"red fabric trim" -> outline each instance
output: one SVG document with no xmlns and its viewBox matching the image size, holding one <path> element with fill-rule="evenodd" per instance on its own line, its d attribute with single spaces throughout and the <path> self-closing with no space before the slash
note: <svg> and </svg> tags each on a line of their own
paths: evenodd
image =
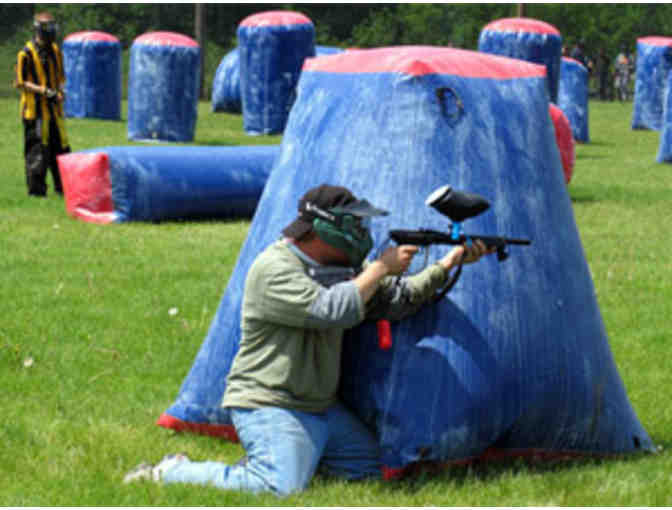
<svg viewBox="0 0 672 510">
<path fill-rule="evenodd" d="M 504 79 L 534 77 L 542 77 L 546 75 L 546 67 L 521 60 L 472 51 L 452 48 L 427 46 L 399 46 L 364 50 L 351 50 L 338 54 L 306 59 L 303 66 L 303 71 L 317 71 L 337 73 L 402 73 L 414 76 L 433 74 L 444 74 L 478 78 L 489 78 Z"/>
<path fill-rule="evenodd" d="M 134 40 L 133 44 L 155 45 L 164 46 L 174 46 L 199 47 L 198 43 L 189 37 L 182 34 L 172 32 L 160 31 L 155 32 L 150 32 L 139 36 Z"/>
<path fill-rule="evenodd" d="M 155 423 L 159 426 L 181 432 L 185 431 L 203 435 L 207 435 L 226 439 L 233 442 L 239 442 L 237 434 L 233 425 L 213 424 L 208 424 L 188 422 L 183 421 L 167 414 L 163 413 Z"/>
<path fill-rule="evenodd" d="M 264 12 L 253 14 L 245 18 L 240 22 L 239 26 L 244 27 L 259 27 L 268 26 L 291 25 L 312 24 L 312 21 L 307 17 L 301 13 L 290 11 L 268 11 Z"/>
<path fill-rule="evenodd" d="M 655 46 L 672 46 L 672 38 L 668 37 L 658 36 L 647 36 L 649 37 L 638 38 L 636 42 Z"/>
<path fill-rule="evenodd" d="M 585 66 L 579 61 L 570 57 L 567 57 L 563 56 L 562 59 L 562 61 L 579 65 L 580 66 L 585 69 Z"/>
<path fill-rule="evenodd" d="M 88 222 L 104 224 L 113 222 L 116 216 L 112 199 L 111 186 L 109 171 L 109 159 L 107 153 L 98 152 L 90 153 L 70 153 L 57 156 L 57 161 L 62 182 L 65 199 L 66 210 L 71 216 L 76 217 Z"/>
<path fill-rule="evenodd" d="M 63 41 L 72 42 L 82 42 L 91 41 L 114 42 L 119 43 L 119 39 L 110 34 L 105 32 L 95 31 L 79 31 L 81 32 L 76 32 L 69 35 Z"/>
<path fill-rule="evenodd" d="M 560 35 L 559 30 L 554 26 L 548 23 L 539 20 L 528 18 L 503 18 L 489 23 L 482 29 L 488 31 L 511 32 L 520 32 L 546 34 Z"/>
<path fill-rule="evenodd" d="M 381 468 L 383 480 L 396 480 L 417 475 L 423 473 L 438 473 L 451 467 L 472 465 L 477 462 L 501 462 L 521 458 L 533 462 L 541 462 L 564 461 L 586 458 L 602 458 L 615 457 L 615 454 L 601 454 L 571 451 L 551 451 L 533 448 L 527 449 L 501 449 L 489 448 L 478 456 L 446 462 L 418 462 L 399 468 L 393 468 L 385 465 Z"/>
</svg>

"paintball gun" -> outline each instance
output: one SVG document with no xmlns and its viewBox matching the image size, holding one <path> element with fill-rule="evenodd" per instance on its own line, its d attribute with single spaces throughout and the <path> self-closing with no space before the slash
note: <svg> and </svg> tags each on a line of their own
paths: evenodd
<svg viewBox="0 0 672 510">
<path fill-rule="evenodd" d="M 486 211 L 490 206 L 489 202 L 480 195 L 454 190 L 449 184 L 439 188 L 430 194 L 425 203 L 452 220 L 450 233 L 427 229 L 411 230 L 398 229 L 389 231 L 389 237 L 398 244 L 409 244 L 419 246 L 427 246 L 435 244 L 469 245 L 473 239 L 479 239 L 485 244 L 486 248 L 496 248 L 497 257 L 500 262 L 506 260 L 509 255 L 507 245 L 528 245 L 532 242 L 527 239 L 512 238 L 471 234 L 464 234 L 461 223 L 466 219 L 476 216 Z"/>
<path fill-rule="evenodd" d="M 436 244 L 447 244 L 454 245 L 471 244 L 472 240 L 480 239 L 487 248 L 495 248 L 498 260 L 502 262 L 508 258 L 509 254 L 507 249 L 509 245 L 530 245 L 531 241 L 527 239 L 513 238 L 475 234 L 467 234 L 463 232 L 462 223 L 466 219 L 474 217 L 484 212 L 490 207 L 490 203 L 483 197 L 479 195 L 456 190 L 446 184 L 430 194 L 424 203 L 432 207 L 452 221 L 450 232 L 445 232 L 427 229 L 411 230 L 396 229 L 389 232 L 389 236 L 397 245 L 406 244 L 424 247 Z M 389 322 L 384 319 L 377 322 L 378 329 L 379 347 L 385 350 L 390 348 L 392 343 Z M 461 262 L 457 269 L 443 288 L 435 297 L 435 301 L 440 300 L 455 285 L 461 274 L 462 268 Z"/>
</svg>

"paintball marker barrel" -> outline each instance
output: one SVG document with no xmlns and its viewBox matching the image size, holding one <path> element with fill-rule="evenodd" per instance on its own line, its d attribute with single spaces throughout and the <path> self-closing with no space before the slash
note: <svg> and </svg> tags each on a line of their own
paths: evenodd
<svg viewBox="0 0 672 510">
<path fill-rule="evenodd" d="M 389 237 L 398 244 L 407 244 L 424 247 L 437 244 L 450 245 L 461 245 L 467 243 L 471 240 L 479 239 L 485 244 L 486 248 L 496 248 L 497 252 L 498 260 L 502 261 L 508 259 L 507 245 L 530 245 L 531 241 L 527 239 L 479 235 L 462 234 L 456 238 L 448 233 L 428 229 L 410 230 L 397 229 L 389 231 Z"/>
</svg>

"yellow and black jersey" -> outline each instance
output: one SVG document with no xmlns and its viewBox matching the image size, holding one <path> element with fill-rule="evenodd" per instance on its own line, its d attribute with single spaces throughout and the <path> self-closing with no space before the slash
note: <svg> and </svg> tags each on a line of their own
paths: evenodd
<svg viewBox="0 0 672 510">
<path fill-rule="evenodd" d="M 35 84 L 59 91 L 65 82 L 62 54 L 57 44 L 52 43 L 50 47 L 42 49 L 32 40 L 26 43 L 25 47 L 20 50 L 17 57 L 17 86 L 21 88 L 20 111 L 22 118 L 28 120 L 41 119 L 43 124 L 43 142 L 46 143 L 48 139 L 48 124 L 53 114 L 57 121 L 62 139 L 67 144 L 62 120 L 64 116 L 62 103 L 55 101 L 50 103 L 46 96 L 30 92 L 21 86 L 26 82 L 31 82 Z"/>
</svg>

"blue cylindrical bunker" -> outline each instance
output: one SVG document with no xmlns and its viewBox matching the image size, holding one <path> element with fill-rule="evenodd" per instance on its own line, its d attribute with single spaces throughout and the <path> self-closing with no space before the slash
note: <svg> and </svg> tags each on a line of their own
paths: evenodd
<svg viewBox="0 0 672 510">
<path fill-rule="evenodd" d="M 121 116 L 122 77 L 121 64 L 121 46 L 119 40 L 111 34 L 94 31 L 83 31 L 68 35 L 64 40 L 62 48 L 66 80 L 65 89 L 65 112 L 67 117 L 87 117 L 118 120 Z"/>
<path fill-rule="evenodd" d="M 632 129 L 640 129 L 661 130 L 663 121 L 663 107 L 664 95 L 668 74 L 672 68 L 672 38 L 652 36 L 637 39 L 637 57 L 632 125 Z"/>
<path fill-rule="evenodd" d="M 200 75 L 200 48 L 194 40 L 186 36 L 170 32 L 152 32 L 137 37 L 131 47 L 128 94 L 128 139 L 133 140 L 155 140 L 189 142 L 193 140 L 196 125 Z"/>
<path fill-rule="evenodd" d="M 224 56 L 217 68 L 213 81 L 211 101 L 212 103 L 211 108 L 213 112 L 226 112 L 239 113 L 242 111 L 240 85 L 239 49 L 236 47 Z"/>
<path fill-rule="evenodd" d="M 547 76 L 550 99 L 553 103 L 557 101 L 562 45 L 562 38 L 560 32 L 552 25 L 542 21 L 528 18 L 505 18 L 491 22 L 483 28 L 479 36 L 478 51 L 514 58 L 545 65 L 547 69 Z"/>
<path fill-rule="evenodd" d="M 589 75 L 588 71 L 581 63 L 574 59 L 563 56 L 561 63 L 561 70 L 557 104 L 567 117 L 570 123 L 573 136 L 576 141 L 585 143 L 589 142 Z"/>
<path fill-rule="evenodd" d="M 663 96 L 663 113 L 662 128 L 659 143 L 659 149 L 657 157 L 657 162 L 672 162 L 672 94 L 670 94 L 670 87 L 672 84 L 672 70 L 667 77 L 667 82 Z"/>
<path fill-rule="evenodd" d="M 237 31 L 239 47 L 241 91 L 244 129 L 249 134 L 270 134 L 283 132 L 289 112 L 295 100 L 295 90 L 301 71 L 304 59 L 315 55 L 315 30 L 312 21 L 301 13 L 286 11 L 268 11 L 249 16 L 240 23 Z"/>
</svg>

